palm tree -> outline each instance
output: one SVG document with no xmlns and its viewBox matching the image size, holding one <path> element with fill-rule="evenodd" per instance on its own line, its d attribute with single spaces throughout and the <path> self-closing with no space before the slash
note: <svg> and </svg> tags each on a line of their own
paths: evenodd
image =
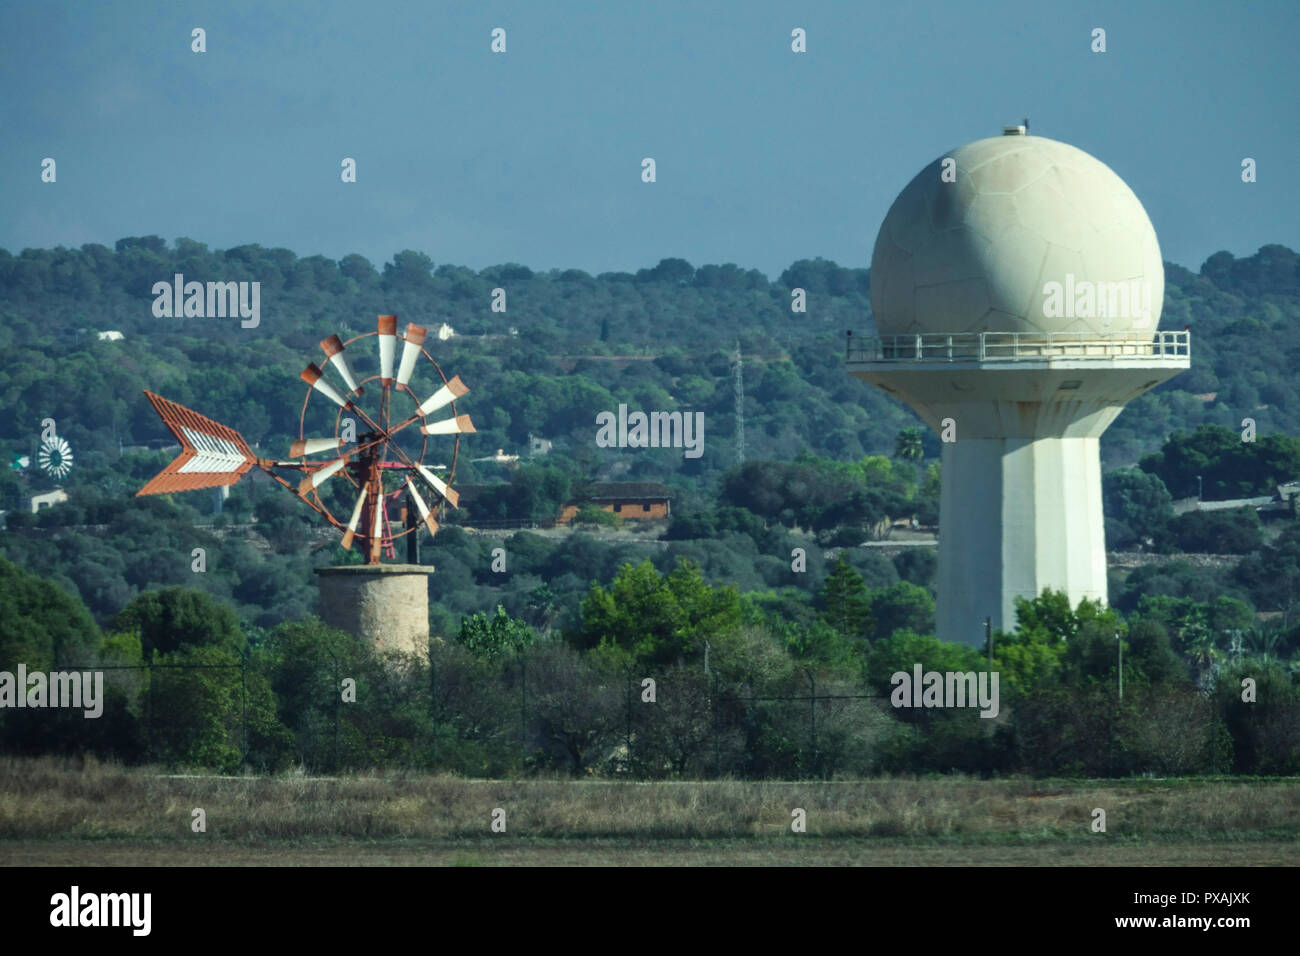
<svg viewBox="0 0 1300 956">
<path fill-rule="evenodd" d="M 894 457 L 898 459 L 919 462 L 923 460 L 924 454 L 922 441 L 923 437 L 923 430 L 914 426 L 901 429 L 896 438 Z"/>
<path fill-rule="evenodd" d="M 1210 688 L 1219 664 L 1219 655 L 1214 643 L 1213 636 L 1207 627 L 1193 625 L 1184 630 L 1183 639 L 1187 657 L 1197 675 L 1197 684 L 1202 690 Z"/>
<path fill-rule="evenodd" d="M 553 624 L 559 613 L 558 597 L 555 591 L 549 585 L 543 584 L 531 589 L 526 598 L 525 611 L 528 623 L 539 631 L 543 639 L 548 638 Z"/>
<path fill-rule="evenodd" d="M 1246 632 L 1249 644 L 1255 656 L 1266 663 L 1274 656 L 1282 635 L 1280 630 L 1273 628 L 1252 627 Z"/>
<path fill-rule="evenodd" d="M 917 486 L 918 490 L 925 480 L 922 471 L 923 467 L 924 451 L 922 442 L 923 436 L 922 429 L 914 426 L 901 429 L 896 438 L 894 458 L 898 460 L 912 462 L 916 469 Z M 916 520 L 913 514 L 913 523 Z"/>
</svg>

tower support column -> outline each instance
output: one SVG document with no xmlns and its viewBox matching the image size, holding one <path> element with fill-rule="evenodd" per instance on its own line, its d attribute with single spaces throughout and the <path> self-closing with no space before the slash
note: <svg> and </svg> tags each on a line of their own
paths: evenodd
<svg viewBox="0 0 1300 956">
<path fill-rule="evenodd" d="M 1019 597 L 1031 600 L 1048 587 L 1066 592 L 1072 607 L 1085 598 L 1105 603 L 1108 597 L 1098 438 L 974 438 L 943 444 L 938 580 L 937 634 L 942 640 L 972 643 L 982 639 L 984 619 L 991 616 L 994 627 L 1010 631 L 1016 627 L 1015 600 Z"/>
</svg>

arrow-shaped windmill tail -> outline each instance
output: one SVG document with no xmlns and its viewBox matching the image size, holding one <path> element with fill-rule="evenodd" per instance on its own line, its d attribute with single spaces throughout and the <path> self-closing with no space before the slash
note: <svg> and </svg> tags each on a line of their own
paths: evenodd
<svg viewBox="0 0 1300 956">
<path fill-rule="evenodd" d="M 146 390 L 144 394 L 180 443 L 182 451 L 171 463 L 135 494 L 142 496 L 232 485 L 259 462 L 239 433 L 213 420 Z"/>
</svg>

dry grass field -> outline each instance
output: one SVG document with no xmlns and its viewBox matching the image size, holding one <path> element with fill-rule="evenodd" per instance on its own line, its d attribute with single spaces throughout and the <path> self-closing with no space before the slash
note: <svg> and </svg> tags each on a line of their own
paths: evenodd
<svg viewBox="0 0 1300 956">
<path fill-rule="evenodd" d="M 799 782 L 632 782 L 549 780 L 474 781 L 445 776 L 397 773 L 339 778 L 177 776 L 80 760 L 0 758 L 0 865 L 582 865 L 586 864 L 951 865 L 1292 865 L 1300 855 L 1300 780 L 1161 780 L 1097 781 L 981 780 L 958 777 Z M 793 809 L 807 811 L 807 833 L 791 832 Z M 1107 832 L 1091 832 L 1092 811 L 1106 809 Z M 195 807 L 206 812 L 206 833 L 190 830 Z M 505 810 L 505 833 L 492 832 L 493 810 Z"/>
</svg>

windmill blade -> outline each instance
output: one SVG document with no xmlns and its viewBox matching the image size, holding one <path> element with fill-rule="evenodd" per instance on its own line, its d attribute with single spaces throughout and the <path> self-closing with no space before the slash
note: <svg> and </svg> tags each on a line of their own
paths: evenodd
<svg viewBox="0 0 1300 956">
<path fill-rule="evenodd" d="M 314 438 L 296 440 L 292 443 L 290 453 L 291 457 L 302 457 L 328 451 L 335 452 L 345 443 L 339 438 Z"/>
<path fill-rule="evenodd" d="M 436 392 L 419 407 L 419 415 L 427 415 L 443 407 L 468 393 L 469 389 L 457 375 Z"/>
<path fill-rule="evenodd" d="M 374 518 L 372 532 L 368 542 L 369 563 L 378 564 L 383 540 L 383 522 L 386 515 L 385 510 L 383 484 L 383 468 L 377 468 L 372 472 L 374 485 L 372 495 Z"/>
<path fill-rule="evenodd" d="M 379 493 L 376 497 L 373 517 L 372 542 L 382 539 L 383 535 L 383 520 L 385 515 L 384 497 L 381 484 Z"/>
<path fill-rule="evenodd" d="M 355 504 L 342 541 L 342 547 L 346 550 L 350 550 L 361 518 L 362 512 L 369 490 L 363 486 Z"/>
<path fill-rule="evenodd" d="M 351 408 L 351 402 L 339 394 L 323 377 L 323 372 L 315 363 L 311 363 L 300 375 L 303 380 L 330 400 L 344 409 Z"/>
<path fill-rule="evenodd" d="M 417 464 L 416 469 L 430 486 L 445 500 L 454 507 L 458 507 L 459 494 L 451 488 L 422 464 Z"/>
<path fill-rule="evenodd" d="M 136 493 L 136 497 L 157 494 L 233 485 L 258 462 L 239 433 L 189 409 L 146 390 L 144 394 L 181 445 L 182 451 L 170 464 Z"/>
<path fill-rule="evenodd" d="M 453 418 L 440 421 L 421 427 L 420 431 L 426 435 L 459 434 L 475 433 L 476 431 L 468 415 L 461 415 Z"/>
<path fill-rule="evenodd" d="M 412 323 L 408 325 L 404 338 L 401 360 L 396 380 L 399 385 L 407 385 L 412 374 L 418 357 L 427 334 L 427 329 Z"/>
<path fill-rule="evenodd" d="M 339 336 L 335 334 L 321 341 L 320 345 L 330 362 L 340 374 L 350 391 L 358 395 L 364 394 L 364 389 L 360 386 L 352 369 L 343 344 Z"/>
<path fill-rule="evenodd" d="M 412 478 L 408 477 L 406 487 L 413 500 L 420 515 L 432 535 L 436 535 L 439 526 L 431 513 L 429 508 L 420 494 Z"/>
<path fill-rule="evenodd" d="M 319 470 L 305 477 L 298 485 L 298 494 L 304 496 L 310 491 L 318 488 L 342 469 L 346 463 L 346 457 L 341 457 L 329 463 Z"/>
<path fill-rule="evenodd" d="M 378 315 L 377 320 L 382 384 L 388 386 L 394 378 L 393 368 L 396 344 L 396 335 L 397 315 Z"/>
</svg>

